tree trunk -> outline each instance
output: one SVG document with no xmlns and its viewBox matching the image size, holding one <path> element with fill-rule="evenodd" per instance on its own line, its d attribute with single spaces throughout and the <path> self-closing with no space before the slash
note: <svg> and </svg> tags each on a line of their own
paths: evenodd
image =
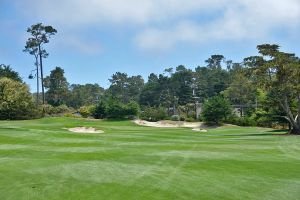
<svg viewBox="0 0 300 200">
<path fill-rule="evenodd" d="M 300 128 L 300 115 L 299 117 L 300 113 L 300 92 L 298 95 L 298 112 L 296 118 L 297 123 L 299 126 Z"/>
<path fill-rule="evenodd" d="M 287 115 L 286 119 L 289 121 L 292 127 L 290 131 L 288 132 L 291 134 L 300 134 L 300 121 L 298 115 L 295 118 L 293 115 L 288 104 L 287 96 L 283 96 L 282 100 L 278 102 L 280 103 L 280 105 L 284 111 Z M 298 102 L 299 109 L 297 110 L 300 110 L 300 94 L 298 98 L 299 104 Z"/>
<path fill-rule="evenodd" d="M 45 103 L 45 97 L 44 88 L 43 71 L 42 58 L 42 54 L 40 44 L 39 46 L 39 52 L 40 64 L 41 78 L 42 93 L 42 101 L 44 105 Z"/>
<path fill-rule="evenodd" d="M 300 135 L 300 128 L 297 128 L 293 127 L 289 133 L 292 134 L 296 135 Z"/>
<path fill-rule="evenodd" d="M 36 61 L 35 65 L 36 63 L 36 72 L 37 86 L 37 92 L 36 101 L 37 107 L 39 104 L 39 66 L 38 59 L 38 55 L 35 55 Z"/>
<path fill-rule="evenodd" d="M 299 117 L 300 113 L 300 92 L 298 95 L 298 112 L 296 117 L 295 118 L 295 122 L 297 125 L 295 128 L 294 126 L 290 132 L 291 134 L 295 134 L 300 135 L 300 115 Z"/>
</svg>

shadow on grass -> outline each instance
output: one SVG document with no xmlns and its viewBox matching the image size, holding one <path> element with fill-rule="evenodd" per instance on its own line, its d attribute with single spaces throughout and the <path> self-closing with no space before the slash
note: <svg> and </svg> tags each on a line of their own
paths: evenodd
<svg viewBox="0 0 300 200">
<path fill-rule="evenodd" d="M 289 130 L 272 130 L 268 131 L 264 133 L 260 133 L 246 134 L 235 134 L 225 135 L 228 136 L 300 136 L 300 135 L 289 134 L 289 132 L 288 134 Z"/>
<path fill-rule="evenodd" d="M 280 130 L 271 130 L 267 132 L 274 133 L 287 133 L 290 131 L 287 129 L 284 129 Z"/>
</svg>

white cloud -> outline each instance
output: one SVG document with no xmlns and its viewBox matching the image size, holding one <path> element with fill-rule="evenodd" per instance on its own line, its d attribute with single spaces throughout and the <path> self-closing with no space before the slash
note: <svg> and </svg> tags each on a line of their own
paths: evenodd
<svg viewBox="0 0 300 200">
<path fill-rule="evenodd" d="M 213 8 L 221 8 L 231 0 L 184 0 L 186 1 L 178 0 L 88 0 L 90 1 L 82 0 L 25 0 L 27 1 L 14 0 L 16 5 L 20 8 L 20 11 L 28 15 L 41 17 L 45 20 L 55 23 L 58 23 L 66 25 L 73 25 L 97 23 L 131 23 L 142 24 L 163 21 L 167 21 L 201 11 Z"/>
<path fill-rule="evenodd" d="M 154 51 L 158 51 L 170 49 L 177 44 L 186 43 L 195 44 L 199 44 L 212 41 L 225 40 L 241 41 L 245 39 L 258 39 L 267 38 L 273 35 L 273 32 L 280 29 L 287 31 L 300 26 L 300 1 L 296 0 L 287 0 L 279 2 L 275 2 L 272 0 L 245 0 L 243 1 L 233 1 L 229 4 L 223 7 L 223 11 L 216 19 L 206 23 L 197 23 L 196 20 L 182 21 L 178 22 L 175 26 L 172 25 L 162 29 L 153 27 L 146 29 L 139 33 L 135 41 L 139 48 Z"/>
<path fill-rule="evenodd" d="M 135 40 L 135 41 L 139 48 L 149 50 L 167 50 L 171 48 L 179 42 L 203 42 L 206 38 L 205 34 L 201 34 L 204 30 L 200 27 L 199 28 L 198 24 L 187 22 L 182 22 L 177 25 L 176 26 L 169 29 L 160 29 L 150 28 L 145 30 L 139 34 Z"/>
<path fill-rule="evenodd" d="M 134 41 L 139 48 L 149 50 L 167 50 L 179 44 L 184 43 L 200 44 L 212 40 L 238 40 L 263 38 L 272 36 L 274 31 L 281 28 L 285 30 L 289 30 L 300 26 L 300 0 L 190 0 L 93 0 L 22 0 L 15 0 L 15 2 L 22 12 L 29 16 L 44 20 L 48 23 L 53 23 L 65 28 L 75 29 L 87 26 L 90 28 L 98 28 L 108 24 L 136 26 L 137 31 Z M 89 51 L 92 46 L 80 43 L 73 40 L 73 43 L 82 49 Z"/>
</svg>

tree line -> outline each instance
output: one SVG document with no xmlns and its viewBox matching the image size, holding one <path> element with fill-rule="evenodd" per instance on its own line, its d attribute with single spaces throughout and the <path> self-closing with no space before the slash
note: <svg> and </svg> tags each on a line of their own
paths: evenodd
<svg viewBox="0 0 300 200">
<path fill-rule="evenodd" d="M 69 84 L 64 74 L 64 69 L 60 67 L 55 67 L 45 79 L 42 73 L 42 60 L 49 55 L 43 45 L 49 42 L 49 38 L 57 32 L 53 27 L 36 24 L 27 29 L 31 36 L 26 43 L 25 52 L 29 52 L 35 59 L 37 86 L 39 88 L 39 79 L 42 86 L 42 97 L 38 91 L 34 95 L 37 106 L 33 106 L 33 99 L 28 103 L 30 109 L 39 108 L 44 114 L 54 109 L 73 112 L 78 111 L 84 116 L 92 116 L 96 118 L 126 118 L 138 115 L 143 119 L 152 120 L 168 119 L 193 121 L 200 120 L 217 123 L 226 122 L 244 125 L 274 126 L 286 123 L 290 125 L 291 133 L 300 134 L 300 120 L 298 116 L 300 112 L 300 59 L 294 54 L 282 52 L 277 44 L 265 44 L 257 46 L 259 55 L 244 58 L 242 62 L 237 63 L 227 59 L 222 55 L 213 55 L 206 60 L 204 66 L 199 66 L 194 69 L 181 65 L 174 68 L 168 68 L 159 74 L 150 73 L 146 82 L 141 75 L 131 76 L 122 72 L 117 72 L 109 78 L 110 85 L 106 90 L 97 84 Z M 3 98 L 10 81 L 23 87 L 24 93 L 29 94 L 28 88 L 16 72 L 12 70 L 10 66 L 1 65 L 0 72 L 1 82 L 0 86 L 1 102 L 0 113 L 7 113 L 11 105 L 7 105 L 8 97 Z M 243 109 L 243 114 L 239 117 L 232 112 L 232 106 Z M 199 120 L 196 110 L 201 105 L 202 113 Z M 4 114 L 0 114 L 1 119 L 11 118 Z M 23 97 L 24 101 L 30 99 Z M 25 116 L 24 113 L 18 116 Z"/>
</svg>

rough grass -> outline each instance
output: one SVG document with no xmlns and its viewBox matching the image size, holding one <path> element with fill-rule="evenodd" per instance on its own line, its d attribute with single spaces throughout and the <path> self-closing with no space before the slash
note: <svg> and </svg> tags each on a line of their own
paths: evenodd
<svg viewBox="0 0 300 200">
<path fill-rule="evenodd" d="M 191 129 L 177 128 L 164 129 L 138 126 L 128 121 L 91 121 L 67 118 L 48 118 L 32 121 L 0 121 L 0 199 L 33 200 L 64 199 L 62 200 L 113 199 L 119 200 L 134 199 L 185 199 L 189 200 L 204 199 L 252 199 L 280 199 L 300 199 L 300 137 L 294 136 L 283 136 L 269 129 L 229 127 L 212 130 L 206 133 L 193 132 Z M 81 134 L 69 132 L 62 128 L 69 128 L 78 126 L 91 126 L 106 132 L 102 134 Z"/>
</svg>

